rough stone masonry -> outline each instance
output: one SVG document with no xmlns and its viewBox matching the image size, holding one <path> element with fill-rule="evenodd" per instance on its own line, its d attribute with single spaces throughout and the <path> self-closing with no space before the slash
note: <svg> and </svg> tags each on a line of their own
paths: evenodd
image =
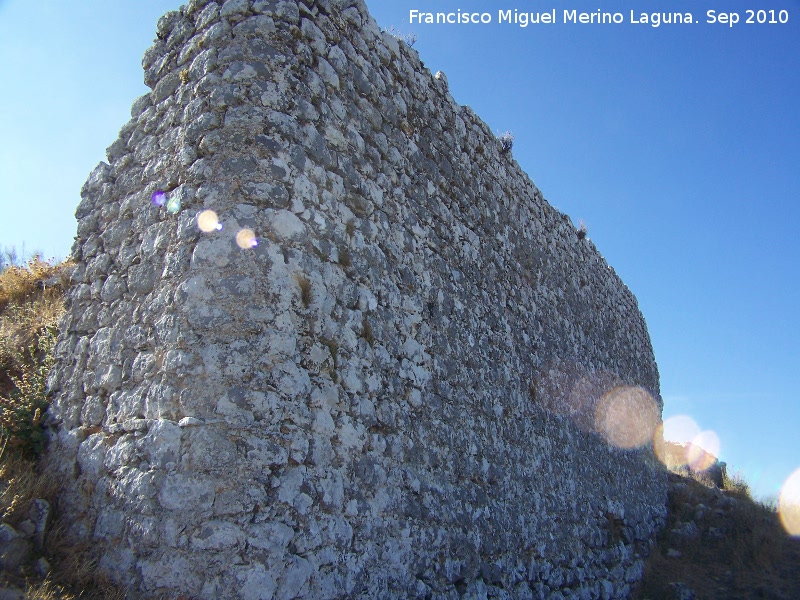
<svg viewBox="0 0 800 600">
<path fill-rule="evenodd" d="M 361 0 L 193 0 L 158 20 L 156 40 L 142 60 L 149 93 L 133 103 L 132 116 L 82 189 L 73 257 L 77 261 L 51 380 L 50 457 L 65 485 L 59 510 L 71 523 L 70 535 L 94 548 L 101 570 L 129 588 L 131 598 L 269 599 L 314 598 L 623 598 L 640 578 L 651 540 L 665 515 L 666 481 L 654 458 L 650 438 L 661 414 L 658 374 L 646 326 L 635 299 L 588 239 L 579 238 L 569 218 L 552 208 L 483 121 L 451 97 L 444 74 L 430 75 L 413 49 L 378 28 Z"/>
</svg>

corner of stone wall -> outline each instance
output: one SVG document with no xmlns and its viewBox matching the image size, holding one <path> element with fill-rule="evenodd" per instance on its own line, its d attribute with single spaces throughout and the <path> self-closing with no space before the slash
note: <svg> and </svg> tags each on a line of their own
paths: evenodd
<svg viewBox="0 0 800 600">
<path fill-rule="evenodd" d="M 70 535 L 96 547 L 99 568 L 131 588 L 132 597 L 186 594 L 200 598 L 457 597 L 473 594 L 623 596 L 640 577 L 649 542 L 664 518 L 666 484 L 648 441 L 640 435 L 661 415 L 658 374 L 646 326 L 635 299 L 589 240 L 579 239 L 569 218 L 554 210 L 473 109 L 454 103 L 445 78 L 423 68 L 417 52 L 379 29 L 361 0 L 195 1 L 159 19 L 156 40 L 143 56 L 144 81 L 152 90 L 132 104 L 131 117 L 81 190 L 72 280 L 52 381 L 50 468 L 65 482 L 62 509 L 71 517 Z M 207 214 L 212 227 L 200 229 L 199 215 Z"/>
</svg>

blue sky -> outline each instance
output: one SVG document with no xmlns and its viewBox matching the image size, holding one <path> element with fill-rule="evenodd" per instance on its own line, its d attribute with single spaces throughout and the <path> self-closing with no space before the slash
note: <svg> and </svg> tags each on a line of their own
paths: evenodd
<svg viewBox="0 0 800 600">
<path fill-rule="evenodd" d="M 637 297 L 649 327 L 661 376 L 665 418 L 684 413 L 719 436 L 721 458 L 743 473 L 759 496 L 777 495 L 781 483 L 800 465 L 800 343 L 800 252 L 798 242 L 800 187 L 800 0 L 773 0 L 768 8 L 788 11 L 788 24 L 705 24 L 707 10 L 738 12 L 744 21 L 749 4 L 738 1 L 574 0 L 426 0 L 366 1 L 378 24 L 417 36 L 415 47 L 428 69 L 446 72 L 455 101 L 469 105 L 498 133 L 509 130 L 517 137 L 512 154 L 554 206 L 587 225 L 591 239 Z M 131 102 L 148 90 L 142 82 L 141 55 L 153 40 L 157 18 L 180 3 L 163 0 L 98 1 L 0 0 L 0 216 L 0 247 L 13 246 L 61 258 L 68 254 L 75 231 L 74 213 L 82 183 L 129 118 Z M 490 12 L 492 25 L 409 25 L 409 10 Z M 691 11 L 701 23 L 655 27 L 628 23 L 631 11 Z M 559 23 L 521 26 L 497 23 L 497 10 L 557 11 Z M 622 12 L 625 22 L 618 25 L 562 24 L 563 10 L 596 11 Z"/>
</svg>

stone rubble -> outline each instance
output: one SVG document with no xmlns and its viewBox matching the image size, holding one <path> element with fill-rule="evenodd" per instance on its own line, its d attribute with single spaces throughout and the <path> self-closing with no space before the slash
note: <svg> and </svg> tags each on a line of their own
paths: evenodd
<svg viewBox="0 0 800 600">
<path fill-rule="evenodd" d="M 619 434 L 639 430 L 649 436 L 661 412 L 658 374 L 647 329 L 634 296 L 566 216 L 553 209 L 483 121 L 451 97 L 446 76 L 431 76 L 414 50 L 378 28 L 362 0 L 193 0 L 158 20 L 156 40 L 143 56 L 144 80 L 153 91 L 132 103 L 131 118 L 82 189 L 71 288 L 51 380 L 50 458 L 64 484 L 61 500 L 74 539 L 92 541 L 102 571 L 129 588 L 132 599 L 182 595 L 202 599 L 378 598 L 623 598 L 629 596 L 665 514 L 666 480 L 646 439 L 629 442 Z M 221 227 L 201 232 L 197 218 L 212 209 Z"/>
<path fill-rule="evenodd" d="M 43 499 L 35 499 L 31 504 L 26 518 L 18 523 L 3 521 L 0 525 L 0 574 L 15 577 L 23 576 L 31 569 L 42 577 L 46 576 L 50 570 L 49 562 L 41 555 L 44 551 L 44 540 L 52 518 L 52 508 L 49 502 Z M 0 597 L 12 597 L 20 592 L 14 588 L 6 588 L 0 587 Z"/>
</svg>

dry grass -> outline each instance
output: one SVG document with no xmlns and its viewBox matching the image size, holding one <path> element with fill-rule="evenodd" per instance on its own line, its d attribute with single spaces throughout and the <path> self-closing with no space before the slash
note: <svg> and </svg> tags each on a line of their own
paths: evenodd
<svg viewBox="0 0 800 600">
<path fill-rule="evenodd" d="M 373 347 L 375 340 L 373 330 L 365 312 L 362 319 L 362 336 L 369 345 Z"/>
<path fill-rule="evenodd" d="M 0 395 L 6 396 L 16 385 L 12 378 L 21 378 L 28 368 L 37 361 L 37 338 L 47 327 L 55 327 L 64 310 L 62 298 L 71 264 L 67 262 L 55 265 L 34 256 L 25 266 L 11 265 L 0 271 Z M 8 265 L 12 260 L 7 250 L 1 264 Z"/>
<path fill-rule="evenodd" d="M 42 259 L 40 255 L 35 255 L 23 265 L 12 264 L 13 259 L 2 259 L 3 268 L 0 272 L 0 312 L 9 304 L 15 303 L 19 304 L 28 302 L 35 296 L 40 295 L 45 289 L 44 283 L 54 277 L 59 277 L 65 268 L 69 266 L 68 261 L 57 264 Z M 58 281 L 56 287 L 63 282 Z"/>
<path fill-rule="evenodd" d="M 352 260 L 350 252 L 348 248 L 344 247 L 338 249 L 338 262 L 342 267 L 346 268 L 352 266 Z"/>
<path fill-rule="evenodd" d="M 13 264 L 14 256 L 7 251 L 3 262 L 6 266 L 0 274 L 0 434 L 3 446 L 18 446 L 23 453 L 39 453 L 42 449 L 43 439 L 41 425 L 47 407 L 46 382 L 52 357 L 57 322 L 63 313 L 63 292 L 67 284 L 68 262 L 55 265 L 35 256 L 24 266 Z"/>
<path fill-rule="evenodd" d="M 740 473 L 735 473 L 732 475 L 728 475 L 726 471 L 723 475 L 723 484 L 722 489 L 747 498 L 752 499 L 750 487 L 744 478 Z"/>
<path fill-rule="evenodd" d="M 310 281 L 303 275 L 299 275 L 296 279 L 300 289 L 301 293 L 301 299 L 303 306 L 307 308 L 311 305 L 313 297 L 312 296 L 312 285 Z"/>
<path fill-rule="evenodd" d="M 58 587 L 64 592 L 75 594 L 64 597 L 68 598 L 79 597 L 84 600 L 124 600 L 127 596 L 126 591 L 121 587 L 116 585 L 108 578 L 97 572 L 96 563 L 91 554 L 91 543 L 76 544 L 68 539 L 65 533 L 65 523 L 56 521 L 48 536 L 47 547 L 52 567 L 50 578 L 51 582 L 58 582 Z"/>
<path fill-rule="evenodd" d="M 785 534 L 775 510 L 752 500 L 746 483 L 738 476 L 726 480 L 721 490 L 699 477 L 688 477 L 670 473 L 669 509 L 667 523 L 652 552 L 638 599 L 667 599 L 676 597 L 670 587 L 673 582 L 683 582 L 701 599 L 764 598 L 796 598 L 796 590 L 800 589 L 800 541 Z M 686 530 L 697 528 L 687 536 Z"/>
<path fill-rule="evenodd" d="M 95 573 L 95 565 L 89 557 L 88 546 L 76 546 L 68 542 L 64 535 L 64 523 L 57 513 L 59 484 L 53 478 L 41 475 L 38 457 L 41 439 L 41 423 L 47 408 L 46 381 L 53 355 L 56 325 L 63 312 L 63 294 L 68 284 L 69 263 L 53 264 L 35 256 L 22 266 L 15 252 L 6 250 L 0 257 L 0 432 L 0 514 L 3 522 L 15 527 L 27 519 L 32 502 L 40 498 L 47 499 L 56 510 L 55 519 L 45 536 L 43 552 L 34 558 L 44 556 L 51 566 L 51 572 L 43 581 L 30 566 L 17 573 L 3 573 L 0 582 L 24 590 L 27 599 L 41 600 L 105 599 L 122 600 L 127 594 Z"/>
<path fill-rule="evenodd" d="M 55 500 L 58 486 L 53 479 L 40 476 L 36 469 L 37 463 L 17 452 L 9 451 L 4 447 L 0 452 L 0 521 L 15 525 L 27 518 L 30 505 L 35 499 L 42 498 L 48 500 L 52 505 Z"/>
</svg>

